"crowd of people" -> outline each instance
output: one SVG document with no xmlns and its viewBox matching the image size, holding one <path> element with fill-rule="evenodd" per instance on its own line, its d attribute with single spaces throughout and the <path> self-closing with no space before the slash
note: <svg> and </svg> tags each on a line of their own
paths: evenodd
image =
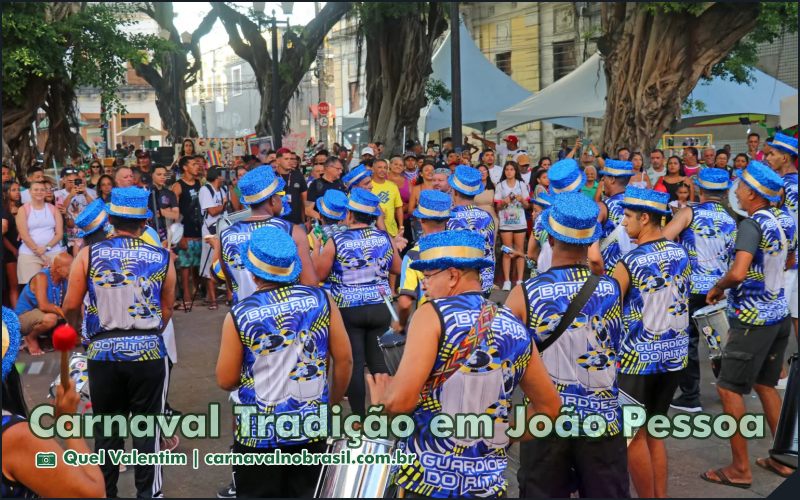
<svg viewBox="0 0 800 500">
<path fill-rule="evenodd" d="M 107 173 L 99 160 L 61 170 L 58 185 L 37 165 L 26 170 L 23 184 L 3 165 L 4 307 L 3 312 L 3 491 L 49 494 L 53 483 L 32 478 L 21 466 L 6 466 L 6 434 L 21 443 L 34 438 L 18 429 L 27 416 L 18 375 L 10 367 L 19 345 L 35 356 L 43 353 L 42 337 L 65 320 L 80 332 L 86 352 L 93 412 L 98 415 L 173 413 L 166 400 L 175 351 L 172 311 L 192 311 L 196 299 L 215 311 L 223 295 L 229 310 L 222 325 L 216 379 L 236 404 L 254 405 L 260 413 L 306 415 L 347 398 L 351 413 L 364 416 L 371 402 L 390 414 L 411 414 L 417 428 L 397 446 L 418 456 L 414 463 L 397 467 L 394 483 L 407 496 L 505 496 L 512 394 L 520 388 L 530 412 L 556 418 L 563 405 L 574 406 L 579 419 L 599 415 L 607 427 L 601 438 L 520 437 L 519 495 L 534 497 L 630 497 L 630 481 L 639 497 L 667 497 L 666 444 L 642 429 L 628 444 L 622 433 L 621 393 L 641 404 L 649 417 L 678 411 L 701 412 L 699 344 L 705 336 L 690 321 L 698 309 L 725 302 L 730 326 L 716 386 L 725 412 L 740 418 L 745 412 L 743 396 L 755 389 L 774 435 L 782 402 L 777 387 L 792 329 L 797 333 L 797 138 L 777 133 L 762 145 L 757 134 L 750 134 L 747 152 L 733 157 L 728 149 L 684 147 L 681 157 L 622 148 L 607 156 L 582 137 L 552 159 L 531 157 L 511 134 L 501 146 L 475 134 L 481 152 L 444 141 L 441 150 L 409 140 L 401 154 L 389 155 L 378 142 L 362 148 L 358 158 L 339 144 L 301 156 L 286 148 L 240 159 L 228 169 L 208 164 L 187 138 L 174 165 L 155 165 L 146 151 L 136 152 L 136 167 L 118 165 Z M 320 467 L 236 466 L 231 483 L 218 496 L 309 496 Z M 496 435 L 492 440 L 437 437 L 427 432 L 437 414 L 492 413 Z M 232 449 L 236 453 L 324 451 L 324 439 L 246 435 L 238 416 Z M 731 437 L 732 463 L 702 474 L 706 481 L 745 488 L 753 482 L 745 439 Z M 406 336 L 403 358 L 392 377 L 378 341 L 390 329 Z M 162 468 L 136 465 L 136 488 L 139 496 L 162 495 Z M 176 447 L 178 442 L 154 437 L 133 439 L 139 452 Z M 101 465 L 106 495 L 117 496 L 118 466 Z M 82 474 L 86 489 L 99 483 L 97 468 L 86 466 L 58 474 Z M 771 458 L 759 458 L 755 464 L 784 476 L 792 470 Z M 97 449 L 122 449 L 122 437 L 96 439 Z M 73 395 L 58 391 L 56 408 L 73 411 Z M 495 291 L 509 292 L 504 305 L 489 299 Z M 86 449 L 81 439 L 65 446 Z"/>
</svg>

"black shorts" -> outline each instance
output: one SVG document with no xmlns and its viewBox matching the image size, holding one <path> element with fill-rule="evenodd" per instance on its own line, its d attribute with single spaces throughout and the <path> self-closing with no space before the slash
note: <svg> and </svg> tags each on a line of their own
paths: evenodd
<svg viewBox="0 0 800 500">
<path fill-rule="evenodd" d="M 644 407 L 648 417 L 655 415 L 666 415 L 682 376 L 683 370 L 669 372 L 643 375 L 618 374 L 618 388 L 640 403 Z"/>
<path fill-rule="evenodd" d="M 626 440 L 621 432 L 614 436 L 596 439 L 580 438 L 565 438 L 549 437 L 520 443 L 520 467 L 517 473 L 519 485 L 519 497 L 524 498 L 569 498 L 571 492 L 577 490 L 582 498 L 630 498 Z"/>
<path fill-rule="evenodd" d="M 317 484 L 322 465 L 233 465 L 233 477 L 238 497 L 261 498 L 274 498 L 278 497 L 289 498 L 312 497 Z M 274 453 L 276 449 L 280 449 L 282 453 L 301 453 L 304 448 L 311 453 L 324 453 L 327 449 L 325 442 L 321 441 L 313 443 L 290 446 L 282 446 L 278 448 L 259 448 L 249 447 L 234 441 L 233 453 L 260 453 L 269 454 Z"/>
<path fill-rule="evenodd" d="M 749 326 L 734 318 L 729 318 L 730 326 L 728 339 L 723 348 L 718 386 L 739 394 L 749 394 L 754 384 L 772 387 L 776 386 L 779 379 L 785 352 L 792 327 L 791 321 L 789 317 L 777 324 L 766 326 Z"/>
<path fill-rule="evenodd" d="M 527 229 L 516 229 L 512 230 L 500 229 L 499 232 L 502 233 L 521 234 L 525 234 L 527 233 Z"/>
</svg>

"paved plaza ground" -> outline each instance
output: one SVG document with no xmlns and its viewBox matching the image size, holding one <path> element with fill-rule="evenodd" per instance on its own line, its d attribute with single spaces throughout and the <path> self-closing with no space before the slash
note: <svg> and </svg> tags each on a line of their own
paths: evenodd
<svg viewBox="0 0 800 500">
<path fill-rule="evenodd" d="M 221 323 L 229 308 L 222 306 L 216 311 L 208 311 L 204 306 L 196 304 L 193 312 L 187 314 L 176 310 L 175 317 L 179 360 L 173 371 L 169 400 L 173 407 L 185 413 L 206 413 L 208 402 L 219 402 L 224 410 L 221 428 L 225 437 L 218 439 L 182 440 L 177 450 L 190 454 L 195 447 L 201 453 L 227 451 L 230 443 L 231 416 L 228 410 L 227 393 L 216 386 L 215 367 L 218 352 Z M 698 477 L 701 472 L 727 464 L 730 459 L 730 449 L 727 442 L 717 438 L 680 440 L 672 438 L 667 440 L 669 458 L 669 496 L 704 498 L 727 497 L 743 498 L 768 496 L 783 480 L 778 476 L 753 465 L 753 487 L 747 490 L 715 485 L 705 482 Z M 213 497 L 218 489 L 230 481 L 230 467 L 206 467 L 202 463 L 197 471 L 181 467 L 165 467 L 164 494 L 168 497 Z M 31 407 L 46 400 L 49 385 L 59 372 L 59 358 L 57 352 L 34 358 L 21 351 L 18 361 L 24 372 L 22 379 L 27 400 Z M 721 410 L 709 364 L 704 362 L 702 377 L 702 400 L 706 413 L 719 414 Z M 517 496 L 516 470 L 519 464 L 517 445 L 511 447 L 510 467 L 507 473 L 510 485 L 509 496 Z M 120 496 L 135 497 L 132 467 L 120 476 Z M 772 443 L 771 437 L 750 442 L 751 463 L 759 456 L 765 456 Z M 761 412 L 761 406 L 754 394 L 746 397 L 747 412 Z M 496 292 L 492 299 L 503 300 L 506 293 Z M 796 350 L 796 342 L 790 341 L 790 350 Z M 701 360 L 706 353 L 701 351 Z"/>
</svg>

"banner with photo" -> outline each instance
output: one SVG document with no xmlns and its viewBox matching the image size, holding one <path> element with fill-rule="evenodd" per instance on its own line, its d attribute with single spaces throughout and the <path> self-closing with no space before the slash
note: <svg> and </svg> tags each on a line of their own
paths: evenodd
<svg viewBox="0 0 800 500">
<path fill-rule="evenodd" d="M 194 154 L 205 156 L 210 166 L 217 165 L 229 167 L 233 164 L 235 157 L 244 155 L 246 151 L 245 147 L 247 143 L 245 138 L 188 138 L 174 145 L 177 157 L 182 157 L 184 142 L 191 141 L 194 150 Z"/>
<path fill-rule="evenodd" d="M 273 145 L 273 141 L 271 136 L 259 137 L 251 137 L 253 136 L 247 138 L 248 144 L 248 150 L 249 154 L 254 156 L 265 155 L 267 151 L 274 149 Z"/>
</svg>

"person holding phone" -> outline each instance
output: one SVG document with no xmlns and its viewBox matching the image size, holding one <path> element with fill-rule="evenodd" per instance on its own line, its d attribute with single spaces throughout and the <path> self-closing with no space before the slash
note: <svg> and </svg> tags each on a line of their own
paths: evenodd
<svg viewBox="0 0 800 500">
<path fill-rule="evenodd" d="M 79 230 L 74 224 L 74 220 L 97 196 L 96 192 L 92 189 L 88 188 L 84 182 L 79 176 L 77 170 L 72 168 L 66 168 L 61 172 L 64 188 L 55 192 L 56 206 L 64 217 L 68 249 L 75 257 L 80 247 L 80 239 L 77 235 Z"/>
</svg>

